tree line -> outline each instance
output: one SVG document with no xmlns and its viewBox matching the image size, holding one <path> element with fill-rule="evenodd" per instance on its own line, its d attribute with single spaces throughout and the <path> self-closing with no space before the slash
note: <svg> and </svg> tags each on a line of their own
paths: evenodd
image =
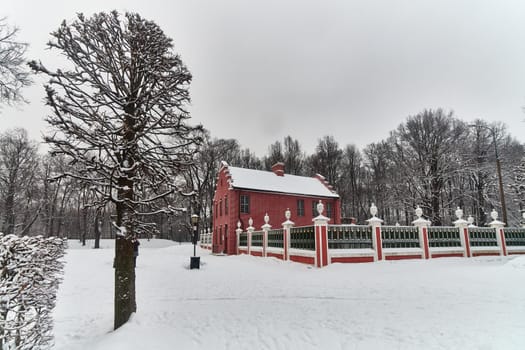
<svg viewBox="0 0 525 350">
<path fill-rule="evenodd" d="M 409 225 L 414 218 L 413 209 L 419 205 L 434 225 L 450 225 L 454 218 L 454 211 L 458 205 L 481 226 L 491 220 L 489 213 L 494 208 L 501 214 L 495 154 L 497 148 L 502 166 L 502 173 L 509 224 L 518 225 L 524 207 L 524 147 L 499 123 L 490 124 L 480 119 L 469 124 L 440 109 L 424 111 L 408 118 L 390 133 L 390 137 L 360 149 L 352 143 L 342 147 L 331 135 L 320 138 L 313 154 L 306 154 L 298 140 L 288 136 L 269 145 L 266 156 L 258 157 L 247 148 L 242 148 L 237 140 L 213 138 L 208 130 L 201 130 L 202 144 L 191 165 L 178 176 L 186 191 L 194 194 L 189 197 L 170 195 L 171 206 L 182 209 L 173 213 L 159 213 L 149 218 L 153 226 L 144 235 L 183 241 L 190 240 L 189 216 L 193 212 L 199 212 L 203 221 L 202 230 L 211 227 L 215 183 L 221 160 L 235 166 L 270 171 L 273 163 L 284 162 L 286 173 L 305 176 L 324 175 L 341 197 L 343 219 L 354 218 L 362 224 L 369 216 L 369 205 L 374 202 L 378 207 L 380 216 L 389 224 Z M 37 141 L 29 139 L 26 130 L 15 129 L 0 133 L 0 210 L 2 221 L 1 230 L 7 234 L 56 236 L 78 238 L 114 237 L 115 231 L 111 224 L 112 216 L 110 207 L 93 205 L 94 192 L 79 179 L 59 177 L 71 166 L 63 155 L 40 154 Z M 491 130 L 495 132 L 496 146 Z"/>
</svg>

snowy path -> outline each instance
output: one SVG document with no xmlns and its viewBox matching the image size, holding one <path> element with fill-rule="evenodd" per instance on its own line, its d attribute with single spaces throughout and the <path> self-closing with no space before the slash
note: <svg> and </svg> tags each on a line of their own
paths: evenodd
<svg viewBox="0 0 525 350">
<path fill-rule="evenodd" d="M 61 287 L 55 316 L 56 349 L 302 349 L 525 349 L 525 257 L 515 258 L 436 259 L 431 261 L 406 261 L 365 264 L 337 264 L 318 270 L 299 264 L 245 256 L 212 256 L 201 250 L 202 270 L 187 270 L 193 247 L 188 245 L 159 248 L 147 248 L 149 242 L 143 242 L 137 270 L 138 312 L 131 321 L 116 332 L 112 332 L 112 249 L 95 250 L 73 249 L 68 250 L 65 281 Z"/>
</svg>

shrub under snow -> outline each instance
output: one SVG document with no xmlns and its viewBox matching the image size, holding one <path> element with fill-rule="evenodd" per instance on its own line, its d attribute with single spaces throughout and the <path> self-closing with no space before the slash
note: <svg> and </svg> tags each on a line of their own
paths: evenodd
<svg viewBox="0 0 525 350">
<path fill-rule="evenodd" d="M 59 238 L 29 237 L 20 237 L 13 235 L 4 235 L 0 232 L 0 350 L 17 349 L 46 349 L 52 346 L 53 342 L 52 329 L 53 325 L 51 313 L 55 305 L 57 291 L 63 272 L 64 262 L 60 259 L 64 256 L 67 241 Z"/>
</svg>

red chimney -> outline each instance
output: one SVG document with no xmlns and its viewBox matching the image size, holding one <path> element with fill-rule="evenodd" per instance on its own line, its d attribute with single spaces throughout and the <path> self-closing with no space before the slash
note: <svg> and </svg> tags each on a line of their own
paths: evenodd
<svg viewBox="0 0 525 350">
<path fill-rule="evenodd" d="M 273 172 L 278 176 L 284 176 L 285 170 L 284 166 L 285 167 L 284 163 L 280 162 L 279 162 L 275 164 L 271 167 L 272 171 Z"/>
</svg>

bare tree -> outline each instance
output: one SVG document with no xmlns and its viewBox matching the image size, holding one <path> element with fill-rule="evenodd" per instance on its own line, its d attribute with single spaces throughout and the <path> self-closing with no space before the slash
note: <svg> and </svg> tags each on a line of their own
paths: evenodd
<svg viewBox="0 0 525 350">
<path fill-rule="evenodd" d="M 305 154 L 302 150 L 299 141 L 294 139 L 290 136 L 286 136 L 283 142 L 277 141 L 270 145 L 268 149 L 268 154 L 263 160 L 266 170 L 270 170 L 273 165 L 278 162 L 283 162 L 285 165 L 285 169 L 286 173 L 297 175 L 303 175 L 305 172 L 305 168 L 306 158 Z"/>
<path fill-rule="evenodd" d="M 364 149 L 364 153 L 366 156 L 366 161 L 369 183 L 368 182 L 369 193 L 371 201 L 377 204 L 381 211 L 380 214 L 384 219 L 390 221 L 393 215 L 389 211 L 399 203 L 392 203 L 391 189 L 392 189 L 390 178 L 392 175 L 392 171 L 391 161 L 389 157 L 390 145 L 384 141 L 378 143 L 373 143 L 369 145 Z M 367 209 L 370 203 L 366 203 Z"/>
<path fill-rule="evenodd" d="M 154 22 L 145 20 L 139 14 L 127 13 L 122 16 L 115 11 L 109 13 L 100 13 L 88 18 L 81 14 L 70 24 L 63 22 L 57 31 L 53 32 L 48 46 L 61 52 L 71 63 L 71 69 L 51 71 L 36 61 L 29 63 L 34 71 L 49 76 L 50 80 L 46 86 L 47 102 L 53 113 L 46 119 L 57 131 L 44 139 L 51 145 L 53 154 L 65 154 L 76 166 L 60 175 L 77 178 L 98 194 L 95 198 L 115 206 L 116 218 L 114 225 L 117 231 L 115 254 L 115 329 L 124 324 L 136 309 L 132 238 L 148 225 L 147 216 L 152 213 L 171 213 L 176 209 L 163 199 L 174 193 L 183 193 L 177 182 L 177 175 L 191 164 L 199 138 L 193 134 L 200 129 L 187 125 L 189 115 L 185 108 L 189 100 L 188 86 L 192 76 L 179 57 L 173 53 L 173 43 Z"/>
<path fill-rule="evenodd" d="M 331 185 L 336 187 L 340 177 L 341 163 L 343 152 L 340 148 L 336 140 L 331 136 L 325 136 L 319 140 L 315 152 L 309 159 L 309 167 L 312 172 L 323 175 Z"/>
<path fill-rule="evenodd" d="M 24 189 L 29 190 L 32 184 L 32 180 L 38 167 L 38 163 L 37 148 L 36 144 L 28 139 L 27 132 L 23 129 L 15 129 L 7 132 L 0 134 L 0 192 L 2 200 L 1 206 L 3 214 L 2 217 L 3 221 L 2 230 L 5 234 L 14 234 L 17 223 L 17 216 L 21 214 L 22 210 L 17 210 L 23 208 L 24 196 Z"/>
<path fill-rule="evenodd" d="M 442 194 L 450 178 L 459 166 L 460 150 L 459 144 L 466 132 L 464 123 L 453 117 L 451 112 L 447 113 L 441 109 L 433 110 L 429 109 L 409 118 L 392 133 L 391 141 L 393 145 L 392 157 L 399 166 L 399 170 L 403 172 L 403 181 L 407 183 L 414 192 L 414 198 L 429 215 L 434 225 L 441 225 L 443 216 L 441 211 L 443 207 L 450 208 L 455 200 L 453 197 L 444 204 Z"/>
<path fill-rule="evenodd" d="M 299 175 L 303 175 L 305 171 L 305 155 L 298 140 L 294 139 L 290 136 L 285 137 L 283 144 L 284 146 L 284 151 L 283 153 L 286 172 L 290 174 Z"/>
<path fill-rule="evenodd" d="M 367 214 L 368 204 L 364 202 L 364 192 L 363 183 L 365 179 L 365 170 L 363 166 L 363 158 L 358 148 L 354 145 L 347 145 L 344 150 L 342 158 L 341 169 L 342 174 L 338 186 L 338 193 L 341 197 L 341 203 L 343 216 L 347 219 L 351 217 L 358 219 L 366 219 L 365 215 Z"/>
<path fill-rule="evenodd" d="M 283 149 L 282 143 L 280 141 L 276 141 L 268 147 L 268 156 L 264 157 L 264 161 L 265 169 L 269 171 L 273 165 L 279 162 L 284 162 L 284 158 Z"/>
<path fill-rule="evenodd" d="M 25 65 L 26 61 L 24 57 L 28 44 L 17 41 L 16 37 L 19 30 L 18 28 L 9 26 L 5 17 L 0 18 L 0 103 L 5 103 L 9 104 L 17 102 L 23 101 L 21 93 L 22 88 L 31 84 L 30 73 Z"/>
</svg>

